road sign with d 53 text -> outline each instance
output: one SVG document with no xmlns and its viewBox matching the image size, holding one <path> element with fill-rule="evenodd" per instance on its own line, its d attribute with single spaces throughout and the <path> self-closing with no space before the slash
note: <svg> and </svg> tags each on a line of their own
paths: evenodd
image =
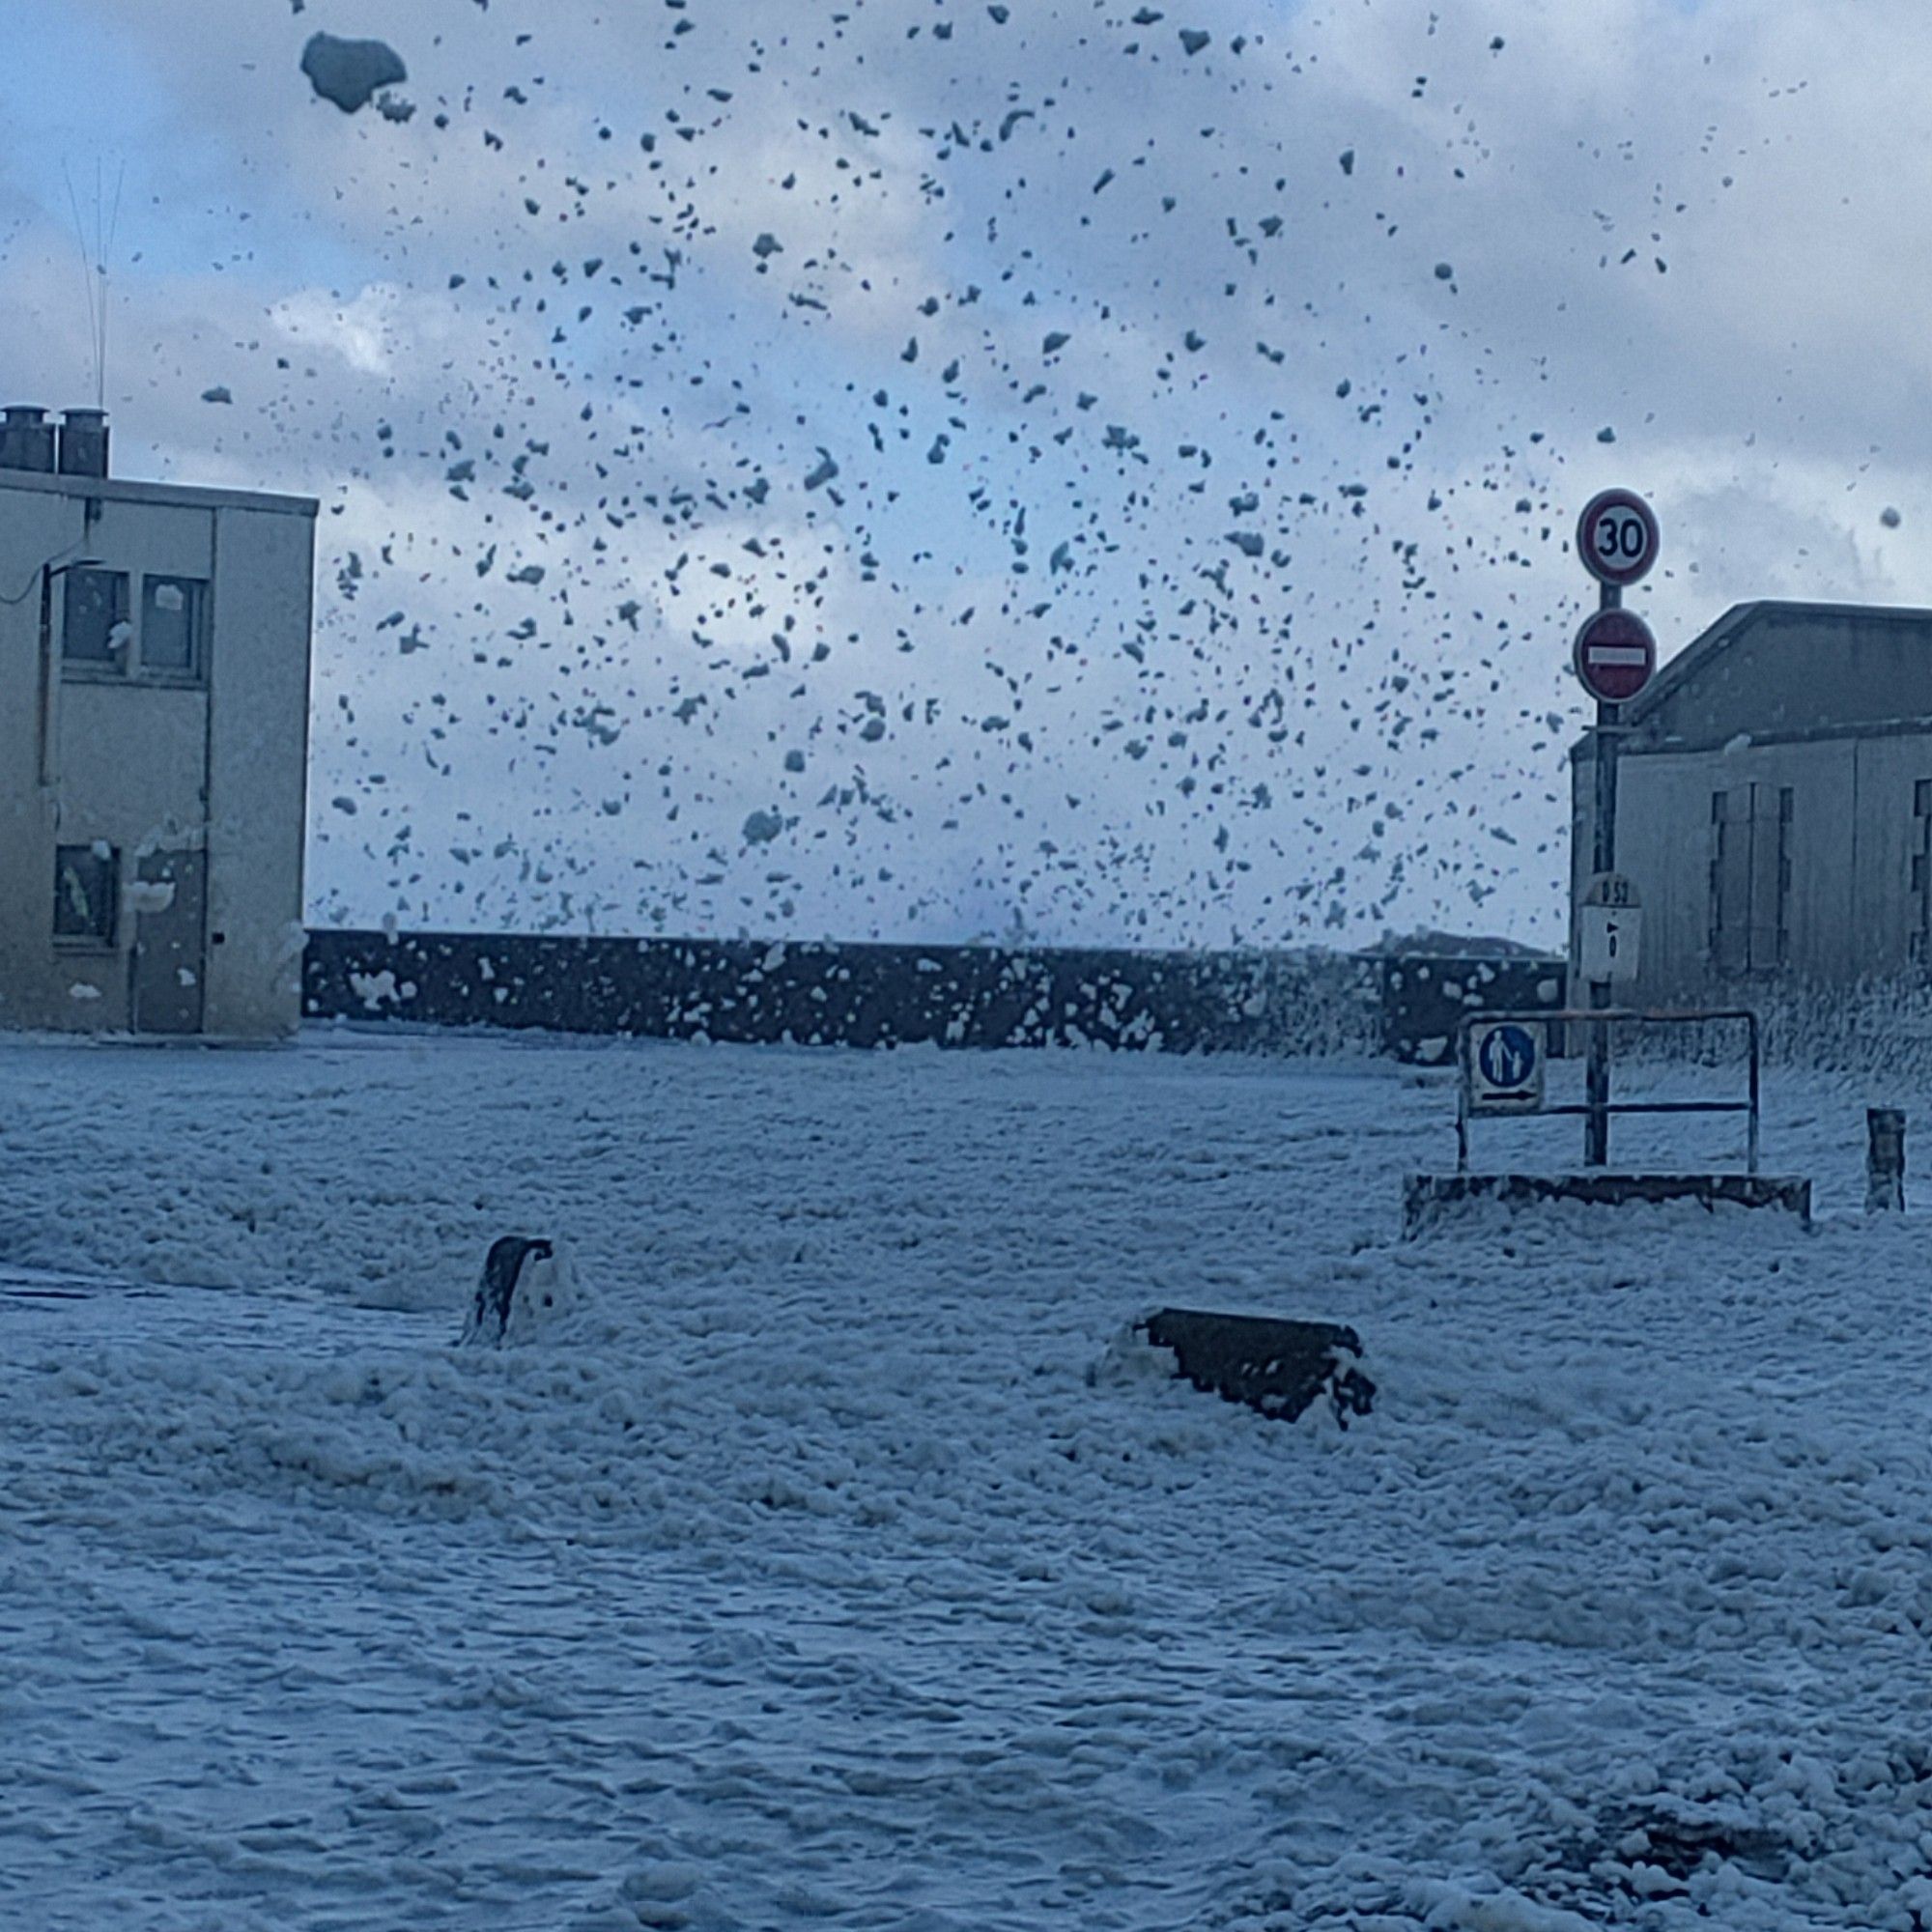
<svg viewBox="0 0 1932 1932">
<path fill-rule="evenodd" d="M 1590 881 L 1577 909 L 1577 975 L 1585 983 L 1623 984 L 1636 979 L 1642 918 L 1639 897 L 1632 880 L 1619 872 L 1597 873 Z"/>
</svg>

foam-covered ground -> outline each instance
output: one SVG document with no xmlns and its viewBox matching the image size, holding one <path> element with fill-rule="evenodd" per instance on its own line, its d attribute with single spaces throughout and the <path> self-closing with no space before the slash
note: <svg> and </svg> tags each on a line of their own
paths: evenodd
<svg viewBox="0 0 1932 1932">
<path fill-rule="evenodd" d="M 292 1051 L 249 1053 L 12 1042 L 0 1048 L 0 1920 L 44 1928 L 622 1927 L 1460 1927 L 1474 1932 L 1932 1925 L 1932 1303 L 1921 1220 L 1572 1211 L 1395 1242 L 1399 1177 L 1450 1151 L 1448 1089 L 1385 1067 L 1051 1054 L 890 1054 L 312 1034 Z M 1360 1328 L 1381 1395 L 1368 1419 L 1275 1424 L 1178 1384 L 1120 1331 L 1160 1301 L 1340 1318 Z M 453 1347 L 485 1246 L 511 1229 L 568 1237 L 584 1297 L 522 1347 Z M 1817 1174 L 1826 1208 L 1855 1207 L 1863 1091 L 1773 1076 L 1768 1165 Z M 1509 1124 L 1478 1151 L 1553 1160 L 1575 1130 Z"/>
</svg>

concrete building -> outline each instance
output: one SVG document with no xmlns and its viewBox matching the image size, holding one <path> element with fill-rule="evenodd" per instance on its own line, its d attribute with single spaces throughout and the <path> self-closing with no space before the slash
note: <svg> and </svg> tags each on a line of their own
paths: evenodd
<svg viewBox="0 0 1932 1932">
<path fill-rule="evenodd" d="M 99 412 L 70 410 L 58 426 L 37 409 L 13 408 L 0 422 L 0 1025 L 260 1038 L 289 1032 L 298 1020 L 315 502 L 303 498 L 127 481 L 109 475 L 107 426 Z"/>
<path fill-rule="evenodd" d="M 1627 727 L 1618 768 L 1617 867 L 1635 886 L 1643 906 L 1639 977 L 1629 997 L 1642 1004 L 1679 1004 L 1709 995 L 1733 998 L 1769 983 L 1838 986 L 1932 968 L 1932 611 L 1762 601 L 1734 608 L 1680 652 L 1622 712 Z M 1590 876 L 1595 816 L 1594 749 L 1588 736 L 1573 748 L 1573 905 Z"/>
</svg>

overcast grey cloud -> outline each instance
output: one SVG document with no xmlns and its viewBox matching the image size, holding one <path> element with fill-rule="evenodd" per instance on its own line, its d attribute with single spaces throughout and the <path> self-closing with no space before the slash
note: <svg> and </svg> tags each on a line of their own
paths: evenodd
<svg viewBox="0 0 1932 1932">
<path fill-rule="evenodd" d="M 311 880 L 319 919 L 946 939 L 994 931 L 1132 943 L 1354 941 L 1418 923 L 1555 935 L 1564 835 L 1562 749 L 1583 715 L 1564 666 L 1586 585 L 1566 546 L 1577 506 L 1609 481 L 1645 489 L 1663 518 L 1665 563 L 1636 597 L 1670 651 L 1738 598 L 1789 595 L 1926 601 L 1921 270 L 1911 243 L 1932 159 L 1910 138 L 1932 24 L 1911 6 L 1297 6 L 768 0 L 67 0 L 31 10 L 0 95 L 21 137 L 0 161 L 0 239 L 11 293 L 0 348 L 15 393 L 58 405 L 94 392 L 79 230 L 112 232 L 107 387 L 124 469 L 313 492 L 324 500 Z M 387 41 L 409 77 L 353 115 L 316 96 L 299 65 L 315 32 Z"/>
</svg>

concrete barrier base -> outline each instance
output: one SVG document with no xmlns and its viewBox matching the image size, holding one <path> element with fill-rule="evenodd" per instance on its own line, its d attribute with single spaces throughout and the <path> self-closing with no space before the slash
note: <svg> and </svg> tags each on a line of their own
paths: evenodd
<svg viewBox="0 0 1932 1932">
<path fill-rule="evenodd" d="M 1181 1373 L 1198 1388 L 1248 1406 L 1268 1416 L 1293 1420 L 1325 1394 L 1344 1428 L 1350 1416 L 1369 1413 L 1376 1387 L 1358 1369 L 1361 1343 L 1353 1328 L 1332 1323 L 1164 1308 L 1140 1324 L 1151 1345 L 1174 1351 Z"/>
<path fill-rule="evenodd" d="M 1796 1213 L 1808 1226 L 1811 1209 L 1811 1183 L 1808 1179 L 1722 1173 L 1691 1174 L 1586 1174 L 1548 1176 L 1511 1174 L 1414 1175 L 1405 1184 L 1403 1229 L 1406 1239 L 1433 1228 L 1448 1217 L 1475 1206 L 1497 1205 L 1512 1208 L 1565 1200 L 1608 1207 L 1690 1201 L 1713 1210 L 1720 1205 L 1776 1208 Z"/>
</svg>

